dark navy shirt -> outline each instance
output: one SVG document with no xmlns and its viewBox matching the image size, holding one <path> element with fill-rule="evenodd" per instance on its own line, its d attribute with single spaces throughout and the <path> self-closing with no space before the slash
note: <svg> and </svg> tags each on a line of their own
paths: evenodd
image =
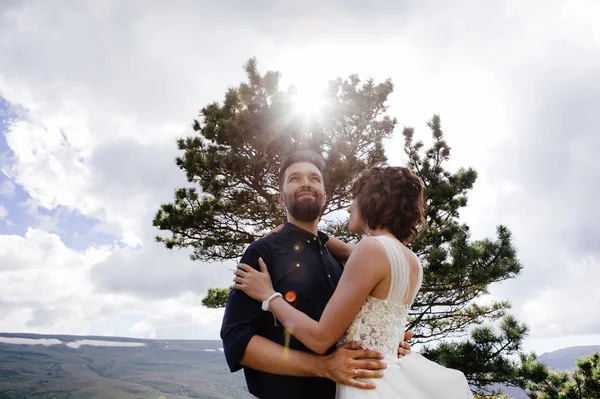
<svg viewBox="0 0 600 399">
<path fill-rule="evenodd" d="M 328 239 L 326 234 L 319 232 L 317 236 L 290 223 L 286 223 L 281 233 L 266 237 L 251 244 L 242 257 L 240 263 L 245 263 L 259 270 L 258 258 L 262 257 L 268 268 L 275 291 L 279 292 L 296 308 L 315 320 L 319 320 L 339 281 L 342 271 L 342 264 L 331 255 L 325 245 Z M 255 335 L 259 335 L 291 349 L 314 353 L 294 337 L 286 333 L 280 322 L 275 320 L 272 314 L 261 309 L 261 303 L 252 299 L 241 291 L 232 289 L 226 306 L 222 324 L 221 332 L 226 360 L 231 371 L 235 372 L 242 367 L 239 363 L 243 357 L 249 341 Z M 262 399 L 297 398 L 335 398 L 335 382 L 326 379 L 318 378 L 285 376 L 266 373 L 244 366 L 245 377 L 250 393 Z M 334 350 L 333 346 L 328 353 Z"/>
</svg>

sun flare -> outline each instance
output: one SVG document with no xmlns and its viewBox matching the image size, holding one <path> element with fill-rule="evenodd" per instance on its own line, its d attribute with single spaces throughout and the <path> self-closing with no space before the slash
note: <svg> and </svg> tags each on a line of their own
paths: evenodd
<svg viewBox="0 0 600 399">
<path fill-rule="evenodd" d="M 312 116 L 316 115 L 322 111 L 325 104 L 323 94 L 323 89 L 316 86 L 301 85 L 297 87 L 297 91 L 293 96 L 293 100 L 295 112 L 307 115 L 308 116 Z"/>
<path fill-rule="evenodd" d="M 328 81 L 336 76 L 334 72 L 330 70 L 330 66 L 323 61 L 329 58 L 327 49 L 325 48 L 311 46 L 310 47 L 288 50 L 283 53 L 277 68 L 283 72 L 282 86 L 287 87 L 293 104 L 293 109 L 295 114 L 302 114 L 308 117 L 317 115 L 322 113 L 327 105 L 326 96 Z"/>
</svg>

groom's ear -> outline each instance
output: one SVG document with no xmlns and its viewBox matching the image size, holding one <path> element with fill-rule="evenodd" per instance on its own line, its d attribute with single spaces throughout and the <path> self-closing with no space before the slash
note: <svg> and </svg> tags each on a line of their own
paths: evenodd
<svg viewBox="0 0 600 399">
<path fill-rule="evenodd" d="M 283 196 L 281 192 L 279 192 L 278 195 L 278 201 L 281 206 L 285 208 L 285 202 Z"/>
</svg>

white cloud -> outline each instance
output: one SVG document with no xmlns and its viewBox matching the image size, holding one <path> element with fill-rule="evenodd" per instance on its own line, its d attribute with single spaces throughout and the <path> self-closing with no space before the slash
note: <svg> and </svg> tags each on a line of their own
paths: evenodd
<svg viewBox="0 0 600 399">
<path fill-rule="evenodd" d="M 600 332 L 600 320 L 595 316 L 600 306 L 600 293 L 597 288 L 600 281 L 600 255 L 571 259 L 567 256 L 563 257 L 564 265 L 546 271 L 553 276 L 542 286 L 537 287 L 532 286 L 528 297 L 519 311 L 520 315 L 530 326 L 533 333 L 531 338 L 548 337 L 554 337 L 579 334 L 594 334 Z M 575 313 L 574 317 L 564 318 L 556 315 L 568 315 Z"/>
<path fill-rule="evenodd" d="M 2 301 L 11 305 L 1 321 L 2 329 L 14 331 L 19 328 L 26 331 L 26 325 L 31 324 L 42 329 L 47 328 L 54 331 L 80 331 L 82 327 L 96 311 L 84 308 L 93 303 L 92 286 L 86 277 L 92 265 L 109 255 L 109 248 L 91 248 L 81 253 L 65 247 L 58 236 L 39 230 L 29 229 L 24 237 L 9 235 L 0 235 L 0 279 L 3 283 Z M 92 307 L 97 309 L 102 301 Z"/>
<path fill-rule="evenodd" d="M 90 279 L 94 284 L 97 290 L 104 292 L 114 292 L 131 293 L 144 298 L 166 299 L 190 292 L 200 295 L 206 292 L 209 287 L 223 283 L 222 274 L 227 263 L 215 263 L 208 265 L 202 265 L 189 260 L 189 252 L 182 250 L 167 251 L 161 244 L 151 243 L 139 249 L 127 248 L 114 249 L 108 257 L 94 266 L 90 273 Z"/>
<path fill-rule="evenodd" d="M 187 289 L 194 289 L 194 284 L 201 286 L 211 282 L 200 279 L 196 282 L 176 270 L 164 269 L 164 277 L 173 272 L 190 285 L 182 287 L 181 293 L 172 291 L 166 297 L 159 287 L 154 294 L 146 293 L 145 298 L 140 300 L 137 289 L 107 291 L 99 290 L 94 283 L 93 270 L 114 255 L 115 247 L 90 247 L 83 251 L 76 251 L 65 246 L 57 235 L 40 230 L 29 229 L 24 237 L 0 235 L 0 279 L 3 283 L 0 311 L 0 330 L 15 332 L 29 331 L 43 333 L 88 334 L 103 331 L 106 326 L 114 327 L 113 334 L 141 337 L 150 337 L 163 330 L 183 338 L 203 337 L 214 338 L 219 329 L 211 325 L 206 333 L 208 323 L 214 324 L 223 311 L 202 308 L 201 299 L 207 290 L 198 288 L 196 294 Z M 144 262 L 149 260 L 141 255 L 139 265 L 124 264 L 115 273 L 115 278 L 128 281 L 132 286 L 145 284 L 136 280 L 149 271 L 159 271 L 168 261 L 168 257 L 163 257 L 164 263 L 150 264 Z M 131 274 L 129 268 L 140 271 L 139 275 Z M 181 282 L 173 279 L 166 284 Z"/>
<path fill-rule="evenodd" d="M 8 214 L 8 212 L 6 208 L 1 204 L 0 205 L 0 220 L 2 220 L 6 218 Z"/>
<path fill-rule="evenodd" d="M 145 320 L 137 323 L 130 327 L 129 330 L 130 333 L 135 336 L 147 338 L 156 338 L 156 328 L 152 324 Z"/>
</svg>

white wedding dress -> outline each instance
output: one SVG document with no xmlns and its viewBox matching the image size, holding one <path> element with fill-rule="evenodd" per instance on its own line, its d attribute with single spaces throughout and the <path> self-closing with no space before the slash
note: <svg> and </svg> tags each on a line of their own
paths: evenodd
<svg viewBox="0 0 600 399">
<path fill-rule="evenodd" d="M 417 353 L 411 353 L 399 359 L 397 357 L 398 344 L 403 338 L 407 322 L 409 310 L 422 284 L 422 268 L 418 261 L 409 262 L 409 257 L 416 256 L 394 238 L 381 235 L 376 237 L 385 248 L 391 268 L 391 283 L 387 299 L 383 300 L 369 296 L 339 343 L 363 339 L 363 348 L 372 349 L 383 353 L 388 367 L 384 371 L 384 378 L 368 380 L 376 385 L 376 390 L 365 390 L 337 384 L 337 399 L 374 399 L 378 398 L 393 399 L 473 399 L 466 379 L 461 372 L 441 366 Z M 415 269 L 411 274 L 411 267 Z"/>
</svg>

